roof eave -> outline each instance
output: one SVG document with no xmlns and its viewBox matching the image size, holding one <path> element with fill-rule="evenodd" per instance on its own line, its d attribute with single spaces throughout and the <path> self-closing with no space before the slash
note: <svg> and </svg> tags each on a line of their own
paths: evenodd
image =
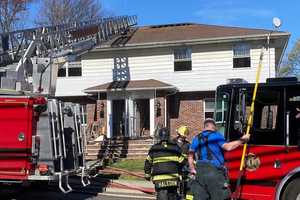
<svg viewBox="0 0 300 200">
<path fill-rule="evenodd" d="M 268 37 L 268 36 L 271 32 L 269 33 L 252 35 L 240 36 L 218 37 L 213 38 L 195 39 L 191 40 L 169 41 L 162 42 L 148 43 L 126 44 L 126 45 L 118 47 L 97 47 L 90 51 L 92 52 L 111 51 L 119 50 L 136 49 L 163 47 L 169 47 L 181 45 L 192 45 L 203 44 L 224 43 L 242 41 L 247 41 L 264 39 Z M 287 36 L 287 37 L 291 36 L 289 32 L 272 32 L 271 37 L 272 38 Z"/>
<path fill-rule="evenodd" d="M 122 91 L 134 91 L 151 90 L 179 90 L 175 87 L 171 86 L 165 86 L 161 87 L 154 87 L 138 88 L 134 88 L 118 89 L 107 89 L 91 90 L 84 90 L 83 92 L 88 94 L 97 93 L 111 92 Z"/>
</svg>

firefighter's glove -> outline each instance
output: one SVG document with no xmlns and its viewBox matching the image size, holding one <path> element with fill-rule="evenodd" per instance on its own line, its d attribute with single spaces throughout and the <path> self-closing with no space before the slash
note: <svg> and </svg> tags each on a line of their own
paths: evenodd
<svg viewBox="0 0 300 200">
<path fill-rule="evenodd" d="M 145 179 L 148 181 L 152 180 L 151 179 L 151 175 L 147 174 L 145 174 Z"/>
</svg>

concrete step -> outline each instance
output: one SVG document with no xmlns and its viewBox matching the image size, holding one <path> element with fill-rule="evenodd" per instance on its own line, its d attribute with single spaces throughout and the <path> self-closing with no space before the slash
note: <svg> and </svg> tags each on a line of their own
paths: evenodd
<svg viewBox="0 0 300 200">
<path fill-rule="evenodd" d="M 118 150 L 109 152 L 112 153 L 112 152 L 115 153 L 123 154 L 138 153 L 148 153 L 148 150 L 150 149 L 125 149 L 121 150 Z M 87 155 L 100 155 L 104 153 L 106 151 L 93 150 L 89 150 L 85 153 L 87 153 Z"/>
</svg>

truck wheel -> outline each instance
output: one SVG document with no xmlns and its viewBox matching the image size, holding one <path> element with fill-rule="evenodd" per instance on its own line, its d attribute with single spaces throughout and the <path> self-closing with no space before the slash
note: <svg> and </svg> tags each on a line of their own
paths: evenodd
<svg viewBox="0 0 300 200">
<path fill-rule="evenodd" d="M 298 178 L 294 180 L 289 183 L 285 189 L 281 197 L 281 200 L 300 200 L 300 178 Z"/>
</svg>

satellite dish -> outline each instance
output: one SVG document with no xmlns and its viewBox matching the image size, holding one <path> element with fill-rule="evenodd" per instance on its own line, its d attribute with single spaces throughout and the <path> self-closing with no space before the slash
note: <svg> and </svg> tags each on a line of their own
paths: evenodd
<svg viewBox="0 0 300 200">
<path fill-rule="evenodd" d="M 279 28 L 281 25 L 281 21 L 278 17 L 274 17 L 273 20 L 273 25 L 276 27 L 274 28 Z"/>
</svg>

